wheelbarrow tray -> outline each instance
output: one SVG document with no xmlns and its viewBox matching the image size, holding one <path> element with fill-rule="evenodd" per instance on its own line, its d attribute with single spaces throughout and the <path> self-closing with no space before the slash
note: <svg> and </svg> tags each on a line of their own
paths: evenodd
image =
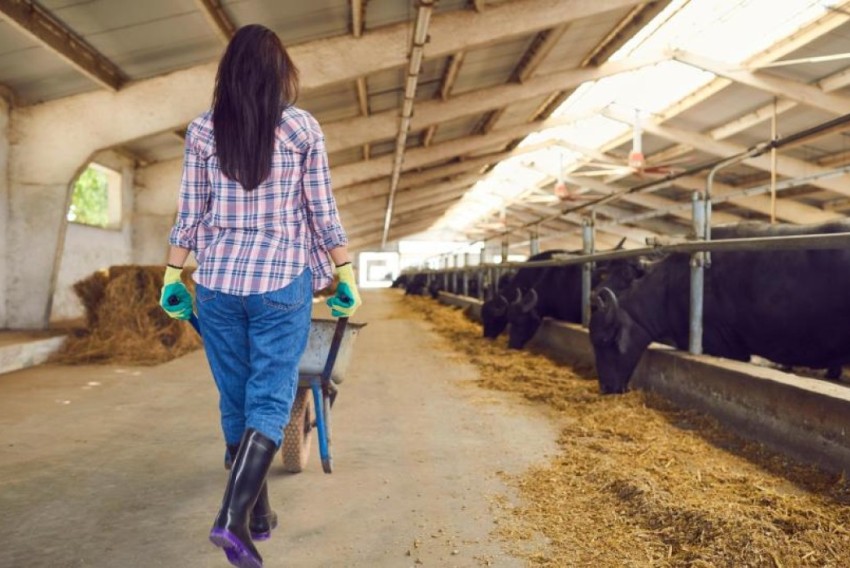
<svg viewBox="0 0 850 568">
<path fill-rule="evenodd" d="M 308 343 L 299 364 L 299 376 L 302 380 L 308 378 L 322 375 L 325 369 L 337 324 L 337 319 L 330 319 L 314 318 L 311 322 Z M 360 330 L 367 324 L 363 323 L 353 323 L 349 321 L 346 325 L 330 375 L 330 379 L 337 384 L 342 383 L 345 372 L 350 362 L 355 340 Z"/>
</svg>

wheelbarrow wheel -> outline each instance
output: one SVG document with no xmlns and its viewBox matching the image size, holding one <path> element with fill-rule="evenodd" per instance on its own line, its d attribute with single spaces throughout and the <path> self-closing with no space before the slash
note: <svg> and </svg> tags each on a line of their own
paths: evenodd
<svg viewBox="0 0 850 568">
<path fill-rule="evenodd" d="M 292 473 L 299 473 L 306 467 L 310 452 L 312 438 L 311 433 L 313 423 L 312 394 L 309 388 L 299 388 L 296 395 L 291 412 L 289 424 L 284 428 L 284 437 L 281 452 L 284 472 Z"/>
</svg>

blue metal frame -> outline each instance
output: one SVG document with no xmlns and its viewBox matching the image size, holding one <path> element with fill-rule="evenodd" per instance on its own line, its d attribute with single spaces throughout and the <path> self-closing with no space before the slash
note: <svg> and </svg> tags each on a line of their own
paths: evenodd
<svg viewBox="0 0 850 568">
<path fill-rule="evenodd" d="M 312 390 L 315 412 L 316 429 L 318 434 L 319 450 L 320 456 L 323 461 L 330 460 L 330 446 L 324 412 L 324 391 L 321 378 L 315 376 L 309 378 L 309 386 Z"/>
</svg>

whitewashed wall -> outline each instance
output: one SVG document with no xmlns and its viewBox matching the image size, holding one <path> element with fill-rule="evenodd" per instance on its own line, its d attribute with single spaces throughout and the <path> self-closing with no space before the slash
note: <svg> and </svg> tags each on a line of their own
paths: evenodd
<svg viewBox="0 0 850 568">
<path fill-rule="evenodd" d="M 7 326 L 7 293 L 6 279 L 9 272 L 7 246 L 8 238 L 8 205 L 9 201 L 8 164 L 9 146 L 8 142 L 9 122 L 9 104 L 0 96 L 0 330 Z"/>
<path fill-rule="evenodd" d="M 120 229 L 105 229 L 68 222 L 61 256 L 56 287 L 52 299 L 51 322 L 77 318 L 84 314 L 83 308 L 72 288 L 73 284 L 100 269 L 119 264 L 128 264 L 133 262 L 132 232 L 132 213 L 134 206 L 134 171 L 132 161 L 113 152 L 106 151 L 96 155 L 93 161 L 122 173 L 122 220 Z"/>
<path fill-rule="evenodd" d="M 178 196 L 182 172 L 182 158 L 160 162 L 136 170 L 135 181 L 135 209 L 133 217 L 133 259 L 136 264 L 165 264 L 168 246 L 167 240 L 176 215 Z"/>
</svg>

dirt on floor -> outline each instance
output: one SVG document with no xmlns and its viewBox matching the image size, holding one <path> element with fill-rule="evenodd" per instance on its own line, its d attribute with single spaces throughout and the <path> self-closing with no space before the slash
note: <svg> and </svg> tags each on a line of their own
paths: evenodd
<svg viewBox="0 0 850 568">
<path fill-rule="evenodd" d="M 678 409 L 657 397 L 638 392 L 615 396 L 600 396 L 595 378 L 535 353 L 507 350 L 504 338 L 494 341 L 482 339 L 480 325 L 468 320 L 459 309 L 443 306 L 429 299 L 409 296 L 404 299 L 411 312 L 422 313 L 458 356 L 481 369 L 480 387 L 513 392 L 544 405 L 561 424 L 560 445 L 562 453 L 545 466 L 533 468 L 520 476 L 505 476 L 505 480 L 518 490 L 523 499 L 518 505 L 498 497 L 493 503 L 500 516 L 497 532 L 511 550 L 527 559 L 529 566 L 555 567 L 592 566 L 725 567 L 850 567 L 850 488 L 846 479 L 793 461 L 734 435 L 713 419 L 695 412 Z M 548 542 L 548 551 L 529 553 L 524 543 L 543 535 Z"/>
</svg>

